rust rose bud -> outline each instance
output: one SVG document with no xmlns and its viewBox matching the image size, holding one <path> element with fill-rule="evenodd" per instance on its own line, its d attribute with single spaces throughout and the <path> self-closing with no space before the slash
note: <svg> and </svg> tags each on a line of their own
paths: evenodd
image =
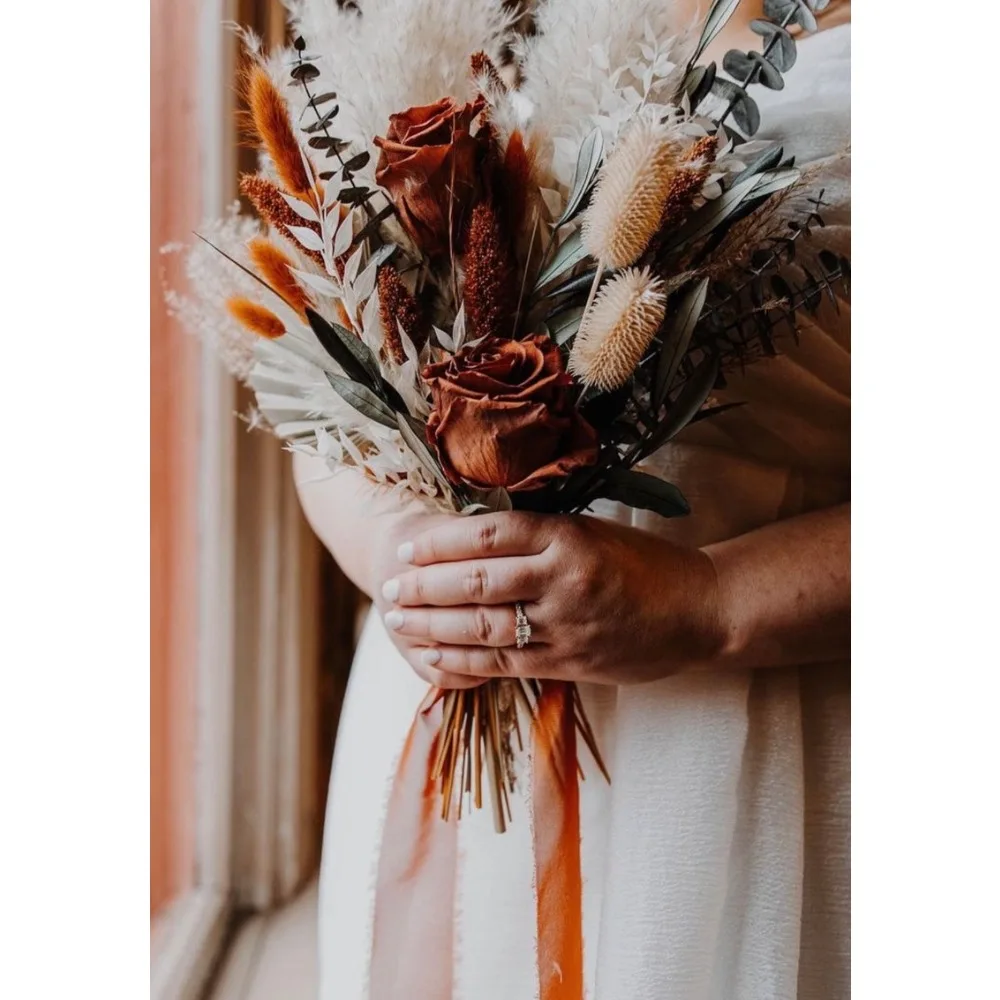
<svg viewBox="0 0 1000 1000">
<path fill-rule="evenodd" d="M 479 97 L 473 102 L 461 105 L 449 97 L 430 105 L 415 107 L 391 116 L 386 137 L 375 137 L 375 145 L 381 150 L 376 170 L 376 181 L 387 193 L 396 208 L 400 221 L 417 246 L 431 258 L 445 256 L 449 250 L 449 224 L 453 227 L 452 236 L 457 244 L 469 210 L 477 197 L 483 145 L 470 131 L 474 120 L 484 106 L 483 98 Z"/>
<path fill-rule="evenodd" d="M 432 389 L 433 407 L 426 430 L 450 482 L 482 489 L 501 487 L 513 492 L 537 489 L 597 460 L 598 435 L 573 406 L 572 378 L 565 373 L 559 347 L 547 336 L 536 335 L 517 342 L 490 337 L 443 362 L 427 366 L 422 374 Z"/>
</svg>

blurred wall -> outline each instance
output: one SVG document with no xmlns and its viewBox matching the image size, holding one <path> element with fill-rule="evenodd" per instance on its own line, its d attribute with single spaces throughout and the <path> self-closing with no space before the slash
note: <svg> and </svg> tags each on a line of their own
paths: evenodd
<svg viewBox="0 0 1000 1000">
<path fill-rule="evenodd" d="M 194 686 L 197 645 L 197 502 L 199 343 L 167 316 L 162 293 L 164 280 L 179 285 L 176 254 L 164 258 L 158 251 L 168 241 L 187 239 L 199 221 L 201 179 L 198 147 L 198 0 L 151 0 L 151 232 L 150 427 L 151 557 L 151 870 L 150 887 L 152 912 L 190 885 L 193 875 L 193 799 Z"/>
</svg>

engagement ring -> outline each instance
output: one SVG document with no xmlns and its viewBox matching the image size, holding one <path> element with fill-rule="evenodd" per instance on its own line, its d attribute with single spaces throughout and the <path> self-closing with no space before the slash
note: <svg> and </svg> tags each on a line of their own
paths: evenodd
<svg viewBox="0 0 1000 1000">
<path fill-rule="evenodd" d="M 519 650 L 524 647 L 529 643 L 532 633 L 531 627 L 521 603 L 517 602 L 515 605 L 515 632 L 516 646 Z"/>
</svg>

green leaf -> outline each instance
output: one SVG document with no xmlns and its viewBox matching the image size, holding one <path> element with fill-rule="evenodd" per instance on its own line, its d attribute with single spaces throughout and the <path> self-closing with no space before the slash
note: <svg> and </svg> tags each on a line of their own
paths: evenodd
<svg viewBox="0 0 1000 1000">
<path fill-rule="evenodd" d="M 632 470 L 617 468 L 611 470 L 599 493 L 606 498 L 620 502 L 630 507 L 654 511 L 664 517 L 687 516 L 690 512 L 690 506 L 681 492 L 675 485 L 648 474 Z"/>
<path fill-rule="evenodd" d="M 703 278 L 688 290 L 681 299 L 676 310 L 672 315 L 668 329 L 664 337 L 663 347 L 660 353 L 654 378 L 653 399 L 654 410 L 658 411 L 666 397 L 681 362 L 687 350 L 693 333 L 705 303 L 709 282 L 709 278 Z"/>
<path fill-rule="evenodd" d="M 396 429 L 397 425 L 394 412 L 369 389 L 361 384 L 327 371 L 326 376 L 332 387 L 346 402 L 359 412 L 375 422 L 392 429 Z"/>
<path fill-rule="evenodd" d="M 764 42 L 764 50 L 770 49 L 765 58 L 778 70 L 783 73 L 787 73 L 795 64 L 797 56 L 797 50 L 795 42 L 791 35 L 779 25 L 762 19 L 753 19 L 749 26 L 755 33 L 761 36 Z"/>
<path fill-rule="evenodd" d="M 558 249 L 553 259 L 537 279 L 534 288 L 538 289 L 549 281 L 570 269 L 589 255 L 582 244 L 582 232 L 578 229 L 568 237 Z"/>
<path fill-rule="evenodd" d="M 336 324 L 331 324 L 308 306 L 306 314 L 309 324 L 323 348 L 340 366 L 349 378 L 373 390 L 380 389 L 382 382 L 381 373 L 377 360 L 361 339 L 352 332 Z"/>
<path fill-rule="evenodd" d="M 592 284 L 596 273 L 596 267 L 593 267 L 547 290 L 538 297 L 542 299 L 552 299 L 584 289 L 588 290 Z M 609 277 L 614 273 L 613 269 L 607 269 L 602 277 L 602 281 Z"/>
<path fill-rule="evenodd" d="M 780 161 L 783 154 L 783 146 L 775 145 L 759 154 L 756 158 L 749 162 L 745 168 L 731 180 L 731 187 L 747 178 L 758 174 L 777 165 Z"/>
<path fill-rule="evenodd" d="M 557 314 L 548 321 L 548 325 L 551 339 L 561 346 L 565 344 L 575 336 L 581 323 L 584 312 L 584 306 L 578 306 Z"/>
<path fill-rule="evenodd" d="M 562 214 L 554 224 L 554 229 L 558 229 L 574 217 L 593 183 L 602 160 L 604 151 L 604 143 L 603 134 L 600 128 L 596 128 L 584 138 L 579 150 L 572 188 L 565 208 Z"/>
<path fill-rule="evenodd" d="M 680 433 L 700 410 L 715 384 L 719 367 L 718 360 L 713 357 L 706 357 L 696 368 L 689 379 L 685 382 L 676 399 L 669 406 L 666 417 L 644 447 L 642 453 L 643 457 L 650 455 Z"/>
<path fill-rule="evenodd" d="M 722 30 L 735 11 L 739 4 L 740 0 L 715 0 L 707 14 L 703 26 L 701 35 L 690 64 L 694 63 Z"/>
</svg>

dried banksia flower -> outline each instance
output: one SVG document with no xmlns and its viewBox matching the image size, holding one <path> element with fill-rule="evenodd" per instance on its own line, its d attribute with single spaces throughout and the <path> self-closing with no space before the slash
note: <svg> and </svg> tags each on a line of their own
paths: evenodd
<svg viewBox="0 0 1000 1000">
<path fill-rule="evenodd" d="M 306 306 L 312 306 L 312 300 L 299 283 L 292 272 L 293 262 L 285 253 L 267 239 L 257 237 L 249 242 L 248 249 L 250 258 L 262 278 L 281 296 L 288 305 L 304 318 Z"/>
<path fill-rule="evenodd" d="M 323 257 L 321 253 L 303 248 L 288 229 L 289 225 L 310 228 L 319 235 L 321 229 L 317 223 L 300 218 L 285 201 L 278 186 L 266 178 L 258 174 L 245 174 L 240 179 L 239 188 L 241 193 L 251 202 L 261 219 L 276 230 L 287 240 L 320 265 L 324 265 Z"/>
<path fill-rule="evenodd" d="M 429 331 L 423 319 L 422 310 L 403 282 L 397 270 L 389 264 L 379 270 L 377 277 L 380 317 L 385 335 L 385 350 L 397 365 L 402 365 L 407 359 L 399 334 L 400 325 L 419 353 L 426 342 Z"/>
<path fill-rule="evenodd" d="M 265 69 L 259 63 L 253 63 L 245 74 L 245 92 L 249 110 L 249 120 L 254 135 L 267 152 L 283 185 L 288 192 L 299 197 L 310 197 L 311 184 L 295 134 L 287 104 Z"/>
<path fill-rule="evenodd" d="M 235 297 L 227 300 L 226 306 L 231 315 L 245 327 L 255 334 L 270 339 L 276 339 L 286 334 L 286 329 L 280 318 L 268 309 L 248 299 L 240 297 Z"/>
<path fill-rule="evenodd" d="M 697 140 L 686 152 L 683 158 L 684 164 L 675 174 L 669 189 L 661 220 L 660 227 L 674 226 L 683 221 L 709 174 L 716 155 L 717 143 L 716 137 L 710 135 Z"/>
<path fill-rule="evenodd" d="M 586 314 L 582 325 L 575 338 L 568 365 L 569 371 L 582 382 L 604 391 L 610 391 L 623 385 L 633 373 L 664 319 L 666 303 L 662 280 L 651 276 L 648 268 L 638 269 L 629 268 L 607 282 Z"/>
<path fill-rule="evenodd" d="M 512 312 L 516 304 L 509 250 L 493 207 L 487 202 L 481 202 L 473 209 L 466 239 L 464 260 L 465 272 L 463 300 L 467 325 L 472 339 L 500 334 L 502 325 Z"/>
<path fill-rule="evenodd" d="M 644 116 L 636 121 L 621 138 L 601 169 L 592 202 L 583 219 L 583 243 L 589 253 L 606 267 L 621 268 L 633 264 L 641 255 L 658 229 L 671 185 L 677 172 L 678 152 L 665 127 L 654 119 Z"/>
</svg>

